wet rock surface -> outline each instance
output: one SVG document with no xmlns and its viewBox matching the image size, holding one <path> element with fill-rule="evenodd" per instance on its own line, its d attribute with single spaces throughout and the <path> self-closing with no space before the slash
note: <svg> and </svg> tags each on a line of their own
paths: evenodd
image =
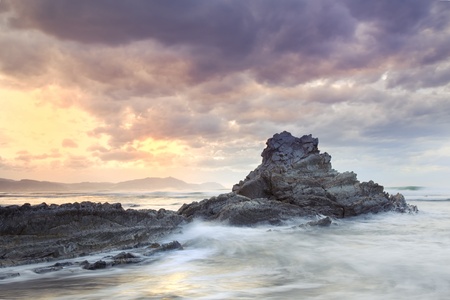
<svg viewBox="0 0 450 300">
<path fill-rule="evenodd" d="M 43 204 L 32 206 L 27 204 L 20 206 L 0 207 L 0 266 L 6 266 L 47 261 L 58 259 L 71 258 L 93 253 L 119 249 L 130 248 L 145 245 L 158 241 L 178 227 L 183 222 L 185 218 L 171 211 L 162 210 L 124 210 L 120 204 L 83 202 L 70 204 L 56 205 L 49 205 Z"/>
<path fill-rule="evenodd" d="M 302 209 L 294 205 L 264 198 L 251 199 L 247 197 L 231 192 L 231 193 L 221 195 L 189 204 L 185 204 L 179 209 L 178 213 L 188 218 L 188 220 L 201 219 L 207 221 L 218 221 L 237 226 L 244 226 L 255 225 L 263 223 L 278 225 L 281 221 L 301 216 L 310 216 L 313 212 Z"/>
<path fill-rule="evenodd" d="M 252 225 L 265 222 L 273 224 L 294 217 L 323 215 L 334 218 L 341 218 L 355 216 L 367 213 L 376 213 L 390 211 L 403 212 L 417 212 L 417 207 L 407 204 L 403 196 L 399 194 L 392 196 L 385 192 L 383 187 L 372 181 L 366 182 L 359 182 L 355 173 L 351 172 L 341 173 L 331 168 L 331 156 L 327 153 L 320 153 L 318 146 L 318 139 L 308 135 L 298 138 L 285 131 L 275 135 L 266 142 L 267 146 L 262 153 L 262 162 L 255 170 L 251 171 L 245 179 L 234 186 L 232 192 L 198 202 L 183 205 L 177 212 L 189 219 L 200 218 L 206 220 L 226 221 L 234 225 Z"/>
<path fill-rule="evenodd" d="M 162 252 L 176 250 L 183 250 L 183 246 L 177 241 L 171 241 L 173 242 L 163 244 L 155 243 L 151 245 L 150 244 L 149 250 L 144 253 L 143 255 L 147 256 L 151 256 L 157 253 Z"/>
<path fill-rule="evenodd" d="M 127 252 L 123 251 L 113 256 L 112 255 L 108 255 L 96 261 L 91 262 L 87 260 L 79 261 L 74 261 L 58 262 L 52 265 L 45 266 L 32 269 L 33 272 L 37 274 L 44 274 L 57 272 L 65 269 L 69 269 L 73 270 L 79 268 L 91 271 L 99 270 L 132 264 L 145 263 L 150 263 L 160 258 L 157 254 L 170 251 L 175 251 L 184 249 L 180 242 L 176 241 L 161 244 L 157 243 L 153 243 L 147 247 L 136 249 L 135 253 Z M 21 275 L 19 273 L 4 272 L 6 273 L 0 273 L 0 280 L 10 279 Z"/>
<path fill-rule="evenodd" d="M 326 217 L 321 219 L 320 219 L 316 221 L 311 221 L 306 223 L 305 225 L 308 226 L 312 226 L 327 227 L 331 225 L 332 223 L 332 219 L 330 217 Z"/>
<path fill-rule="evenodd" d="M 93 263 L 89 263 L 88 261 L 85 261 L 80 264 L 83 268 L 84 269 L 88 270 L 92 270 L 105 269 L 108 265 L 106 261 L 100 260 Z"/>
</svg>

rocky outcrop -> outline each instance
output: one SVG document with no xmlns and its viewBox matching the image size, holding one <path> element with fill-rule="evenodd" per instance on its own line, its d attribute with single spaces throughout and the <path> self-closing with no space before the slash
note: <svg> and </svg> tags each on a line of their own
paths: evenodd
<svg viewBox="0 0 450 300">
<path fill-rule="evenodd" d="M 318 146 L 318 139 L 308 135 L 298 138 L 285 131 L 275 135 L 266 142 L 267 146 L 262 153 L 262 163 L 243 180 L 234 186 L 232 193 L 222 195 L 206 200 L 185 205 L 181 207 L 178 213 L 189 218 L 199 218 L 210 220 L 226 221 L 235 225 L 250 225 L 265 222 L 274 223 L 297 216 L 305 216 L 322 215 L 337 218 L 349 217 L 367 213 L 375 213 L 388 211 L 405 212 L 416 212 L 417 208 L 406 203 L 404 197 L 399 194 L 392 196 L 385 192 L 383 186 L 377 184 L 372 181 L 362 183 L 358 181 L 355 173 L 351 172 L 339 173 L 331 167 L 331 156 L 327 153 L 320 153 Z"/>
<path fill-rule="evenodd" d="M 150 245 L 149 250 L 142 256 L 150 256 L 163 251 L 183 248 L 178 242 L 160 245 L 156 242 L 174 230 L 185 221 L 197 219 L 224 222 L 233 225 L 246 226 L 264 223 L 275 224 L 298 217 L 323 216 L 304 224 L 308 226 L 329 226 L 334 218 L 343 218 L 368 213 L 375 213 L 388 211 L 405 212 L 416 212 L 417 208 L 406 203 L 404 197 L 399 194 L 392 196 L 384 192 L 383 187 L 371 181 L 360 183 L 353 172 L 340 173 L 331 168 L 331 155 L 318 151 L 318 140 L 310 135 L 297 138 L 286 132 L 275 135 L 267 141 L 267 146 L 262 153 L 262 163 L 243 180 L 234 186 L 232 192 L 189 204 L 185 204 L 176 212 L 162 210 L 124 210 L 120 204 L 96 203 L 87 202 L 58 205 L 41 204 L 34 206 L 27 204 L 20 206 L 0 207 L 0 267 L 81 256 L 85 254 Z M 112 260 L 110 265 L 137 262 L 142 259 L 126 253 Z M 35 273 L 45 273 L 59 270 L 65 266 L 56 264 L 42 269 L 36 269 Z M 86 269 L 98 269 L 108 266 L 103 260 L 93 264 L 85 263 Z M 15 274 L 0 274 L 0 278 L 9 278 Z"/>
<path fill-rule="evenodd" d="M 314 211 L 302 208 L 298 206 L 265 198 L 258 198 L 252 199 L 232 192 L 230 193 L 221 195 L 189 204 L 184 204 L 178 211 L 178 213 L 188 218 L 188 220 L 200 219 L 208 221 L 218 221 L 232 225 L 239 226 L 243 226 L 254 225 L 262 223 L 266 223 L 274 225 L 279 225 L 281 221 L 301 216 L 310 216 L 314 214 Z"/>
<path fill-rule="evenodd" d="M 39 262 L 80 256 L 86 254 L 115 249 L 121 249 L 142 246 L 158 241 L 179 226 L 186 219 L 172 211 L 160 210 L 124 210 L 120 204 L 83 202 L 79 203 L 56 205 L 43 204 L 32 206 L 28 204 L 18 206 L 0 207 L 0 266 Z"/>
<path fill-rule="evenodd" d="M 101 259 L 91 263 L 87 260 L 76 262 L 58 262 L 52 265 L 36 268 L 32 271 L 37 274 L 43 274 L 57 272 L 66 269 L 71 269 L 73 270 L 80 267 L 86 270 L 96 270 L 109 268 L 123 265 L 143 263 L 152 261 L 152 256 L 155 257 L 158 253 L 177 250 L 183 250 L 183 246 L 177 241 L 173 241 L 165 244 L 153 243 L 146 247 L 136 249 L 135 253 L 126 252 L 122 252 L 114 256 L 106 256 Z M 8 279 L 14 277 L 20 276 L 20 273 L 0 273 L 0 280 Z"/>
</svg>

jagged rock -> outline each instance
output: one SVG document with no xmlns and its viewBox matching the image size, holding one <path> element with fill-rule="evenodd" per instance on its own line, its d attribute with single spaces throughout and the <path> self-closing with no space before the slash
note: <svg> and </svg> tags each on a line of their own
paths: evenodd
<svg viewBox="0 0 450 300">
<path fill-rule="evenodd" d="M 171 232 L 186 219 L 172 211 L 160 210 L 124 210 L 120 204 L 83 202 L 58 205 L 41 204 L 33 206 L 26 204 L 19 206 L 0 207 L 0 245 L 0 266 L 7 266 L 28 263 L 33 263 L 58 259 L 77 257 L 84 254 L 117 249 L 131 248 L 137 245 L 147 245 L 160 239 Z"/>
<path fill-rule="evenodd" d="M 155 253 L 167 251 L 178 250 L 183 250 L 183 246 L 177 241 L 171 241 L 173 242 L 166 243 L 161 245 L 157 243 L 154 243 L 149 246 L 150 251 L 148 251 L 143 255 L 147 256 L 151 256 L 155 254 Z"/>
<path fill-rule="evenodd" d="M 279 224 L 281 220 L 286 220 L 294 217 L 303 216 L 307 216 L 313 213 L 313 211 L 303 210 L 297 206 L 288 203 L 284 203 L 264 198 L 251 199 L 247 197 L 231 192 L 231 193 L 221 195 L 189 204 L 185 204 L 179 209 L 178 213 L 186 217 L 190 220 L 197 219 L 202 219 L 208 221 L 219 221 L 238 226 L 247 225 L 255 225 L 263 223 L 273 224 L 274 225 Z"/>
<path fill-rule="evenodd" d="M 131 253 L 127 252 L 122 252 L 117 255 L 113 257 L 113 261 L 112 264 L 113 266 L 118 265 L 125 264 L 138 263 L 143 261 L 142 259 L 136 256 Z"/>
<path fill-rule="evenodd" d="M 245 178 L 233 187 L 232 193 L 222 195 L 201 201 L 183 205 L 177 212 L 189 219 L 200 218 L 207 220 L 213 220 L 226 221 L 234 225 L 251 225 L 263 222 L 274 223 L 297 216 L 306 216 L 321 215 L 338 218 L 354 216 L 366 213 L 376 213 L 385 211 L 412 212 L 418 211 L 415 206 L 408 205 L 402 195 L 391 196 L 384 192 L 383 186 L 377 184 L 372 181 L 359 183 L 354 172 L 339 173 L 331 167 L 331 156 L 327 153 L 320 153 L 318 146 L 318 139 L 308 135 L 298 138 L 285 131 L 275 135 L 266 142 L 267 146 L 262 153 L 262 163 Z"/>
<path fill-rule="evenodd" d="M 160 245 L 162 246 L 160 247 L 161 251 L 181 250 L 183 250 L 183 248 L 181 244 L 177 241 L 173 241 L 171 242 Z"/>
<path fill-rule="evenodd" d="M 104 204 L 88 202 L 53 205 L 42 204 L 33 206 L 27 203 L 21 206 L 15 205 L 0 208 L 0 267 L 75 257 L 91 253 L 152 245 L 151 250 L 143 255 L 151 255 L 157 252 L 183 248 L 177 241 L 167 244 L 154 244 L 160 239 L 170 233 L 186 220 L 199 219 L 224 222 L 234 225 L 245 226 L 264 223 L 279 224 L 283 221 L 297 217 L 322 216 L 331 217 L 312 222 L 308 225 L 327 226 L 332 218 L 342 218 L 368 213 L 376 213 L 385 211 L 408 212 L 415 212 L 418 208 L 407 204 L 402 194 L 388 195 L 382 186 L 371 181 L 359 183 L 354 172 L 339 173 L 331 167 L 331 155 L 318 151 L 318 139 L 309 135 L 297 138 L 286 132 L 275 135 L 267 141 L 267 146 L 262 153 L 262 163 L 243 180 L 234 186 L 232 192 L 189 204 L 185 204 L 176 212 L 161 210 L 124 210 L 120 203 Z M 132 262 L 140 258 L 125 257 L 116 259 L 117 263 Z M 87 268 L 103 268 L 103 261 L 96 265 L 87 263 Z M 43 272 L 55 270 L 59 268 L 56 264 L 53 268 L 38 270 Z"/>
<path fill-rule="evenodd" d="M 58 271 L 63 269 L 64 267 L 73 265 L 73 263 L 69 262 L 63 262 L 61 263 L 55 263 L 54 265 L 37 268 L 33 270 L 34 272 L 38 274 L 42 274 L 52 272 Z"/>
<path fill-rule="evenodd" d="M 52 272 L 58 271 L 63 269 L 63 266 L 59 265 L 57 266 L 53 265 L 53 266 L 42 267 L 34 269 L 33 271 L 38 274 L 42 274 Z"/>
<path fill-rule="evenodd" d="M 263 159 L 262 164 L 249 174 L 246 179 L 233 187 L 235 193 L 254 198 L 255 194 L 262 194 L 268 198 L 306 208 L 313 208 L 317 213 L 338 218 L 353 216 L 370 212 L 374 213 L 392 210 L 402 212 L 413 211 L 417 209 L 407 204 L 402 196 L 390 197 L 384 190 L 383 186 L 377 184 L 372 181 L 359 183 L 354 172 L 339 173 L 331 168 L 331 156 L 327 153 L 321 154 L 318 148 L 318 140 L 310 135 L 296 138 L 286 131 L 275 135 L 267 141 L 267 145 L 262 154 Z"/>
<path fill-rule="evenodd" d="M 92 264 L 86 261 L 82 262 L 81 264 L 83 268 L 84 269 L 89 270 L 93 270 L 104 269 L 108 267 L 108 265 L 105 261 L 101 260 L 98 261 Z"/>
<path fill-rule="evenodd" d="M 122 252 L 112 258 L 115 260 L 119 260 L 130 259 L 138 258 L 136 256 L 131 253 L 127 252 Z"/>
</svg>

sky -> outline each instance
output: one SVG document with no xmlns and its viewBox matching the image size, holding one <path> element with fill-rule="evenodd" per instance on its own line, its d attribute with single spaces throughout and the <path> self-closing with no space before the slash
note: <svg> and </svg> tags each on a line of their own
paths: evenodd
<svg viewBox="0 0 450 300">
<path fill-rule="evenodd" d="M 354 170 L 360 181 L 373 180 L 385 186 L 450 186 L 450 1 L 426 0 L 276 0 L 182 0 L 162 1 L 140 0 L 0 0 L 0 178 L 41 180 L 63 182 L 116 182 L 139 178 L 172 176 L 191 183 L 215 181 L 230 187 L 241 180 L 261 162 L 261 153 L 268 138 L 285 130 L 298 137 L 308 133 L 319 139 L 319 149 L 331 155 L 333 168 L 341 172 Z"/>
</svg>

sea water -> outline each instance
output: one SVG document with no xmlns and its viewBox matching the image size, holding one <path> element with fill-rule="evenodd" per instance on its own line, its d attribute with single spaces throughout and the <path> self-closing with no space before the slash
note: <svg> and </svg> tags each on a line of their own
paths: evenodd
<svg viewBox="0 0 450 300">
<path fill-rule="evenodd" d="M 372 214 L 334 221 L 330 227 L 300 227 L 307 220 L 297 219 L 281 226 L 233 227 L 213 223 L 197 222 L 186 225 L 182 230 L 166 238 L 166 242 L 177 240 L 183 245 L 184 250 L 165 252 L 141 263 L 93 271 L 85 270 L 78 267 L 67 267 L 60 271 L 43 274 L 35 274 L 32 269 L 50 265 L 55 262 L 0 269 L 0 273 L 20 272 L 21 276 L 0 281 L 0 299 L 448 299 L 450 292 L 450 195 L 445 193 L 429 193 L 406 190 L 408 203 L 419 206 L 419 214 L 402 214 L 394 213 Z M 151 194 L 143 195 L 129 194 L 117 196 L 100 195 L 108 202 L 113 203 L 123 196 L 130 205 L 151 208 L 138 200 L 146 197 L 155 206 L 175 210 L 184 202 L 199 201 L 205 196 L 179 193 L 169 194 L 160 193 L 157 200 L 151 199 Z M 112 252 L 70 260 L 75 261 L 88 260 L 92 262 L 120 252 Z M 67 200 L 56 197 L 44 202 L 51 203 Z M 2 203 L 9 199 L 3 196 Z"/>
<path fill-rule="evenodd" d="M 124 209 L 161 209 L 176 210 L 184 203 L 189 203 L 212 197 L 212 196 L 228 192 L 228 190 L 213 190 L 209 191 L 155 191 L 145 192 L 141 191 L 133 192 L 45 192 L 34 192 L 14 193 L 0 192 L 0 205 L 4 206 L 9 205 L 22 205 L 26 203 L 33 205 L 44 203 L 49 204 L 59 204 L 89 201 L 97 203 L 121 203 Z"/>
</svg>

